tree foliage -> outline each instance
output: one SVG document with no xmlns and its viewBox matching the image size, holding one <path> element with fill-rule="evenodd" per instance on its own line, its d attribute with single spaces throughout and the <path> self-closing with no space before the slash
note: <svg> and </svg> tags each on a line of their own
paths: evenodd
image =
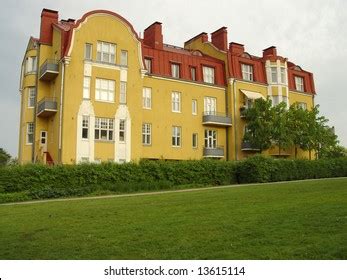
<svg viewBox="0 0 347 280">
<path fill-rule="evenodd" d="M 11 157 L 3 148 L 0 148 L 0 166 L 4 166 L 7 165 L 7 164 L 9 161 Z"/>
</svg>

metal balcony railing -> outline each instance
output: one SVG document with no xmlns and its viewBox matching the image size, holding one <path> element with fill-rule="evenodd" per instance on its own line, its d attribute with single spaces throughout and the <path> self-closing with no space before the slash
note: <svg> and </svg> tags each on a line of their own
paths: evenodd
<svg viewBox="0 0 347 280">
<path fill-rule="evenodd" d="M 222 146 L 218 146 L 214 147 L 204 147 L 203 150 L 203 156 L 205 157 L 216 158 L 220 158 L 224 157 L 224 147 Z"/>
<path fill-rule="evenodd" d="M 209 125 L 226 126 L 230 126 L 232 125 L 232 121 L 230 115 L 226 114 L 227 113 L 222 113 L 211 111 L 205 111 L 203 114 L 203 120 L 202 120 L 204 125 Z"/>
<path fill-rule="evenodd" d="M 48 117 L 54 115 L 57 111 L 57 103 L 55 98 L 53 98 L 45 97 L 38 102 L 37 107 L 37 116 L 40 117 Z"/>
<path fill-rule="evenodd" d="M 259 151 L 261 150 L 257 147 L 253 146 L 250 142 L 246 141 L 243 141 L 241 145 L 241 150 L 244 151 Z"/>
<path fill-rule="evenodd" d="M 40 70 L 40 80 L 49 81 L 53 80 L 59 73 L 59 65 L 57 60 L 48 59 L 41 65 Z"/>
</svg>

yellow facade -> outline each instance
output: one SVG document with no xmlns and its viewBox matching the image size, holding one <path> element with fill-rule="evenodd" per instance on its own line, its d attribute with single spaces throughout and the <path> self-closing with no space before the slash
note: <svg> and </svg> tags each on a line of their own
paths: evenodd
<svg viewBox="0 0 347 280">
<path fill-rule="evenodd" d="M 221 86 L 154 75 L 148 72 L 144 66 L 141 42 L 128 22 L 116 14 L 101 12 L 91 12 L 72 25 L 68 42 L 64 30 L 68 23 L 53 23 L 51 44 L 31 38 L 22 65 L 26 67 L 28 57 L 37 56 L 36 71 L 24 74 L 21 80 L 21 114 L 19 152 L 20 163 L 35 162 L 72 164 L 86 161 L 91 162 L 116 162 L 137 161 L 141 159 L 162 159 L 171 160 L 200 159 L 210 157 L 225 160 L 236 160 L 244 158 L 253 153 L 242 149 L 242 141 L 245 124 L 240 112 L 246 101 L 244 91 L 256 92 L 266 99 L 271 91 L 271 96 L 288 96 L 290 104 L 297 102 L 305 102 L 310 109 L 313 105 L 312 95 L 289 91 L 286 87 L 264 84 L 232 78 L 226 79 L 226 86 Z M 229 73 L 227 52 L 220 50 L 210 43 L 193 40 L 184 45 L 186 50 L 197 50 L 224 63 L 225 73 Z M 206 115 L 206 101 L 210 98 L 217 101 L 213 109 L 222 114 L 222 120 Z M 29 87 L 36 87 L 35 107 L 28 107 Z M 143 89 L 149 89 L 151 95 L 149 108 L 144 105 Z M 31 143 L 27 143 L 28 136 L 27 123 L 34 123 L 34 131 Z M 100 61 L 99 55 L 114 56 L 115 63 L 107 63 Z M 173 93 L 179 93 L 179 110 L 173 110 Z M 215 150 L 206 148 L 206 135 L 210 135 Z M 144 140 L 144 123 L 150 127 L 150 136 Z M 123 51 L 127 51 L 127 65 L 121 65 Z M 174 126 L 179 130 L 179 136 L 173 139 Z M 126 85 L 126 102 L 120 100 Z M 87 44 L 91 47 L 90 51 L 91 57 L 86 58 Z M 232 120 L 224 122 L 229 116 Z"/>
</svg>

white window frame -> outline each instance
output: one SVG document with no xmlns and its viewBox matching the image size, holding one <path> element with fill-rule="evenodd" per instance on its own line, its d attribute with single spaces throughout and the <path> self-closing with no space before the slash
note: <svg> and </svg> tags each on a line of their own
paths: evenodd
<svg viewBox="0 0 347 280">
<path fill-rule="evenodd" d="M 197 115 L 198 108 L 197 101 L 196 99 L 192 99 L 192 115 Z"/>
<path fill-rule="evenodd" d="M 34 123 L 32 122 L 28 123 L 27 124 L 27 131 L 26 144 L 28 145 L 32 145 L 34 141 Z"/>
<path fill-rule="evenodd" d="M 179 79 L 180 77 L 180 64 L 176 63 L 171 63 L 171 75 L 174 79 L 175 78 Z"/>
<path fill-rule="evenodd" d="M 114 119 L 96 117 L 95 120 L 95 140 L 100 141 L 107 141 L 109 142 L 114 141 Z M 106 133 L 106 137 L 102 135 L 105 133 Z"/>
<path fill-rule="evenodd" d="M 121 81 L 120 84 L 120 89 L 119 100 L 120 104 L 126 104 L 127 102 L 127 83 L 123 81 Z"/>
<path fill-rule="evenodd" d="M 123 66 L 128 66 L 128 51 L 126 50 L 121 50 L 121 56 L 120 65 Z"/>
<path fill-rule="evenodd" d="M 146 70 L 147 68 L 148 73 L 152 73 L 152 59 L 150 58 L 146 58 L 144 59 Z"/>
<path fill-rule="evenodd" d="M 203 81 L 206 83 L 214 84 L 215 82 L 215 69 L 213 67 L 203 66 Z"/>
<path fill-rule="evenodd" d="M 95 83 L 95 99 L 96 101 L 107 102 L 111 102 L 113 103 L 115 99 L 115 81 L 113 80 L 111 80 L 96 78 Z"/>
<path fill-rule="evenodd" d="M 172 126 L 172 139 L 171 144 L 172 142 L 172 147 L 181 147 L 182 143 L 181 142 L 182 137 L 180 136 L 182 135 L 181 132 L 182 130 L 180 126 Z"/>
<path fill-rule="evenodd" d="M 151 137 L 152 125 L 149 123 L 143 123 L 142 126 L 142 144 L 147 146 L 150 145 L 151 145 Z"/>
<path fill-rule="evenodd" d="M 197 149 L 198 147 L 198 133 L 193 133 L 192 136 L 192 147 L 193 149 Z"/>
<path fill-rule="evenodd" d="M 280 100 L 279 102 L 280 98 L 278 95 L 274 95 L 271 97 L 272 101 L 272 106 L 277 106 L 280 102 Z"/>
<path fill-rule="evenodd" d="M 181 93 L 176 91 L 173 91 L 171 95 L 172 96 L 171 100 L 172 98 L 172 112 L 179 113 L 181 112 Z"/>
<path fill-rule="evenodd" d="M 34 87 L 29 87 L 28 90 L 28 108 L 34 108 L 35 106 L 36 89 L 35 87 Z"/>
<path fill-rule="evenodd" d="M 294 76 L 295 78 L 295 87 L 297 91 L 304 92 L 304 78 L 299 76 Z"/>
<path fill-rule="evenodd" d="M 89 116 L 83 115 L 82 118 L 82 133 L 81 138 L 84 140 L 88 140 L 89 138 Z M 87 136 L 88 137 L 84 137 L 84 133 L 86 130 Z"/>
<path fill-rule="evenodd" d="M 93 45 L 90 43 L 85 43 L 84 59 L 87 60 L 92 60 L 92 53 Z M 89 56 L 88 54 L 89 52 Z"/>
<path fill-rule="evenodd" d="M 152 107 L 152 97 L 151 99 L 152 93 L 152 89 L 148 87 L 144 87 L 143 90 L 142 101 L 142 105 L 144 109 L 151 109 Z"/>
<path fill-rule="evenodd" d="M 119 141 L 119 142 L 124 143 L 126 140 L 126 120 L 124 119 L 120 119 L 119 122 L 119 134 L 118 132 L 119 139 L 118 137 Z"/>
<path fill-rule="evenodd" d="M 92 77 L 84 76 L 83 83 L 83 99 L 90 99 L 90 88 L 91 78 Z"/>
<path fill-rule="evenodd" d="M 278 81 L 278 78 L 277 67 L 275 66 L 271 67 L 270 66 L 271 78 L 271 83 L 276 83 L 277 85 Z"/>
<path fill-rule="evenodd" d="M 205 129 L 205 139 L 204 137 L 205 148 L 212 149 L 218 148 L 217 147 L 217 130 L 215 130 Z"/>
<path fill-rule="evenodd" d="M 32 73 L 36 73 L 37 69 L 37 56 L 30 56 L 26 58 L 26 62 L 25 71 L 26 74 Z"/>
<path fill-rule="evenodd" d="M 253 65 L 247 64 L 243 64 L 242 62 L 241 66 L 242 78 L 245 80 L 250 81 L 254 81 Z"/>
<path fill-rule="evenodd" d="M 115 64 L 116 62 L 116 44 L 100 41 L 98 41 L 97 44 L 97 61 L 103 63 Z"/>
<path fill-rule="evenodd" d="M 204 97 L 204 114 L 207 115 L 216 115 L 217 113 L 217 98 L 215 97 L 210 97 L 206 96 L 208 97 Z"/>
<path fill-rule="evenodd" d="M 190 67 L 190 70 L 191 80 L 196 81 L 197 80 L 196 75 L 196 67 Z"/>
<path fill-rule="evenodd" d="M 286 72 L 286 68 L 284 67 L 280 67 L 280 72 L 281 82 L 282 84 L 286 84 L 287 83 Z"/>
<path fill-rule="evenodd" d="M 299 108 L 300 108 L 304 110 L 307 110 L 307 103 L 305 102 L 297 102 L 298 109 Z"/>
</svg>

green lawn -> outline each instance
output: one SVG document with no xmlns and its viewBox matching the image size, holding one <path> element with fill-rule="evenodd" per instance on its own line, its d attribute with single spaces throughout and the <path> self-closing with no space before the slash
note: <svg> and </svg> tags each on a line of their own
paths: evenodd
<svg viewBox="0 0 347 280">
<path fill-rule="evenodd" d="M 209 190 L 202 190 L 186 193 L 170 193 L 158 195 L 55 202 L 21 205 L 0 205 L 0 259 L 347 259 L 347 178 L 274 184 L 269 184 Z"/>
</svg>

